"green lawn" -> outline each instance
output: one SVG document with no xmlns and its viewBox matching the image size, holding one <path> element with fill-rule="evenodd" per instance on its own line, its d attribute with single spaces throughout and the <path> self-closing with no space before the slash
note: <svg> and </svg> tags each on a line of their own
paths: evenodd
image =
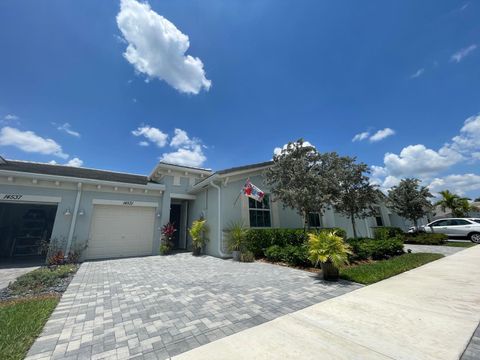
<svg viewBox="0 0 480 360">
<path fill-rule="evenodd" d="M 14 302 L 0 303 L 0 359 L 4 360 L 23 359 L 32 344 L 41 331 L 47 320 L 59 301 L 59 297 L 50 297 L 35 298 L 19 300 Z"/>
<path fill-rule="evenodd" d="M 422 253 L 411 253 L 398 256 L 390 259 L 364 264 L 355 265 L 344 268 L 340 270 L 340 277 L 344 279 L 367 285 L 371 284 L 404 272 L 420 266 L 432 261 L 437 260 L 444 256 L 440 254 Z"/>
<path fill-rule="evenodd" d="M 455 247 L 457 247 L 468 248 L 476 245 L 478 245 L 472 242 L 457 242 L 447 241 L 446 246 Z"/>
</svg>

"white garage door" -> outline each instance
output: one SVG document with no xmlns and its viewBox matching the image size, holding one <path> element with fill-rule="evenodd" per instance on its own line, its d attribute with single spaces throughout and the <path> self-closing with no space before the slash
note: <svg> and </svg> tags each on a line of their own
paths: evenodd
<svg viewBox="0 0 480 360">
<path fill-rule="evenodd" d="M 90 259 L 152 255 L 152 249 L 155 215 L 155 208 L 149 207 L 133 207 L 123 206 L 95 205 L 94 208 L 91 229 L 91 233 L 88 245 L 86 258 Z"/>
</svg>

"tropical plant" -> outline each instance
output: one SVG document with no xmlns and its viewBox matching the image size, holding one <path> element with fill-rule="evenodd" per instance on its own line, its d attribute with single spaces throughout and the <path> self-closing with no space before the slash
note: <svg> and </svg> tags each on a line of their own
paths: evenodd
<svg viewBox="0 0 480 360">
<path fill-rule="evenodd" d="M 173 243 L 173 237 L 175 232 L 177 231 L 172 223 L 168 223 L 162 226 L 161 231 L 162 236 L 161 240 L 160 249 L 160 254 L 165 255 L 169 253 L 173 248 L 174 244 Z"/>
<path fill-rule="evenodd" d="M 316 265 L 321 264 L 323 276 L 325 280 L 337 280 L 339 275 L 339 267 L 348 263 L 348 257 L 352 252 L 349 246 L 344 242 L 343 238 L 337 235 L 335 231 L 329 232 L 309 233 L 308 248 L 308 254 L 311 262 Z"/>
<path fill-rule="evenodd" d="M 227 245 L 229 251 L 235 251 L 246 252 L 246 243 L 248 230 L 242 221 L 234 221 L 229 224 L 227 231 Z"/>
<path fill-rule="evenodd" d="M 356 158 L 347 157 L 337 157 L 336 164 L 333 169 L 336 173 L 336 180 L 333 185 L 338 188 L 333 192 L 335 199 L 333 206 L 337 212 L 345 216 L 350 219 L 352 225 L 354 238 L 357 238 L 357 232 L 355 218 L 363 219 L 372 216 L 374 212 L 373 205 L 378 202 L 382 195 L 376 188 L 376 186 L 370 183 L 368 175 L 370 172 L 368 165 L 364 163 L 356 163 Z"/>
<path fill-rule="evenodd" d="M 206 220 L 201 218 L 197 220 L 193 221 L 191 228 L 189 229 L 189 233 L 192 239 L 193 252 L 197 255 L 200 254 L 202 248 L 205 246 L 209 239 L 207 238 L 208 226 Z"/>
<path fill-rule="evenodd" d="M 462 197 L 449 191 L 450 190 L 445 190 L 439 192 L 441 199 L 434 204 L 440 207 L 444 213 L 449 208 L 453 217 L 463 217 L 467 216 L 469 212 L 478 209 L 471 205 L 468 198 Z"/>
<path fill-rule="evenodd" d="M 407 178 L 401 180 L 397 186 L 393 186 L 388 192 L 388 199 L 387 203 L 388 207 L 399 215 L 414 222 L 415 229 L 418 227 L 418 220 L 427 215 L 432 208 L 432 205 L 429 198 L 433 197 L 428 188 L 424 186 L 420 186 L 420 180 L 415 178 Z"/>
<path fill-rule="evenodd" d="M 279 154 L 274 155 L 273 160 L 273 165 L 264 173 L 264 181 L 270 188 L 271 193 L 275 200 L 280 200 L 284 208 L 288 207 L 297 211 L 299 215 L 303 217 L 305 226 L 303 227 L 308 228 L 308 217 L 310 213 L 323 213 L 324 206 L 331 202 L 332 192 L 330 188 L 334 181 L 334 172 L 331 171 L 337 155 L 333 153 L 320 154 L 312 145 L 300 139 L 294 142 L 289 142 Z"/>
</svg>

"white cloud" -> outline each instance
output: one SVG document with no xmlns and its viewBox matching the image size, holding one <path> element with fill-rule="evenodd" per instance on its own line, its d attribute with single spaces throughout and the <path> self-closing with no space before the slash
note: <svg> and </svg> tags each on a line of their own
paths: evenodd
<svg viewBox="0 0 480 360">
<path fill-rule="evenodd" d="M 140 141 L 139 144 L 140 146 L 147 147 L 149 146 L 149 143 L 146 141 Z"/>
<path fill-rule="evenodd" d="M 168 135 L 157 128 L 149 126 L 150 125 L 144 125 L 146 126 L 141 126 L 134 130 L 132 132 L 133 135 L 138 137 L 143 135 L 146 139 L 155 144 L 159 147 L 163 147 L 167 144 L 168 136 Z M 140 145 L 145 146 L 144 144 L 140 144 Z"/>
<path fill-rule="evenodd" d="M 437 177 L 432 180 L 428 186 L 433 193 L 437 193 L 440 191 L 447 189 L 457 194 L 462 196 L 471 191 L 480 191 L 480 175 L 469 173 L 466 174 L 454 174 L 448 175 L 442 178 Z"/>
<path fill-rule="evenodd" d="M 371 142 L 377 142 L 395 134 L 394 130 L 390 128 L 385 128 L 381 130 L 379 130 L 372 135 L 367 131 L 356 134 L 352 139 L 352 142 L 357 142 L 362 141 L 367 139 Z"/>
<path fill-rule="evenodd" d="M 166 162 L 187 166 L 198 167 L 202 166 L 207 159 L 203 152 L 203 150 L 200 139 L 194 138 L 190 138 L 186 131 L 178 128 L 174 130 L 175 134 L 170 143 L 170 146 L 178 150 L 163 154 L 160 160 Z"/>
<path fill-rule="evenodd" d="M 281 148 L 279 147 L 275 147 L 273 153 L 274 151 L 274 155 L 278 155 L 280 154 L 282 150 L 287 149 L 288 145 L 288 143 Z M 310 143 L 311 142 L 305 141 L 303 143 L 303 147 L 316 147 Z"/>
<path fill-rule="evenodd" d="M 17 115 L 13 114 L 8 114 L 4 116 L 4 120 L 10 121 L 19 120 L 19 117 Z"/>
<path fill-rule="evenodd" d="M 0 130 L 0 146 L 14 146 L 25 152 L 36 153 L 48 155 L 53 155 L 64 159 L 68 158 L 68 154 L 64 153 L 62 148 L 58 143 L 51 139 L 47 138 L 43 138 L 30 131 L 22 131 L 18 129 L 6 126 Z"/>
<path fill-rule="evenodd" d="M 57 126 L 57 130 L 62 131 L 70 135 L 75 137 L 79 137 L 81 136 L 79 132 L 73 130 L 68 122 L 65 123 Z"/>
<path fill-rule="evenodd" d="M 190 149 L 181 148 L 173 152 L 163 154 L 160 160 L 165 162 L 170 163 L 186 166 L 196 167 L 200 167 L 207 159 L 202 150 L 201 146 L 197 145 Z"/>
<path fill-rule="evenodd" d="M 59 164 L 56 162 L 58 161 L 53 160 L 52 160 L 47 163 L 53 165 Z"/>
<path fill-rule="evenodd" d="M 368 132 L 357 133 L 352 139 L 352 142 L 361 141 L 365 140 L 366 139 L 370 136 L 370 133 Z"/>
<path fill-rule="evenodd" d="M 77 157 L 70 159 L 65 165 L 73 167 L 81 167 L 83 165 L 83 161 Z"/>
<path fill-rule="evenodd" d="M 369 138 L 369 141 L 372 142 L 377 142 L 382 140 L 386 138 L 395 134 L 395 132 L 393 129 L 389 128 L 384 128 L 386 129 L 379 130 Z"/>
<path fill-rule="evenodd" d="M 452 55 L 450 59 L 451 62 L 455 62 L 458 63 L 463 60 L 463 59 L 477 48 L 477 44 L 473 44 L 469 46 L 460 50 Z"/>
<path fill-rule="evenodd" d="M 415 73 L 410 76 L 411 79 L 417 78 L 421 76 L 424 72 L 425 71 L 424 68 L 419 68 L 421 69 L 418 69 Z"/>
<path fill-rule="evenodd" d="M 134 0 L 121 0 L 120 11 L 117 16 L 117 24 L 128 45 L 124 55 L 127 61 L 133 65 L 136 71 L 146 75 L 150 78 L 157 78 L 165 81 L 180 92 L 186 93 L 197 94 L 203 89 L 208 90 L 212 82 L 206 78 L 202 60 L 185 54 L 190 46 L 189 37 L 176 28 L 174 24 L 162 16 L 153 11 L 148 3 L 141 3 Z"/>
</svg>

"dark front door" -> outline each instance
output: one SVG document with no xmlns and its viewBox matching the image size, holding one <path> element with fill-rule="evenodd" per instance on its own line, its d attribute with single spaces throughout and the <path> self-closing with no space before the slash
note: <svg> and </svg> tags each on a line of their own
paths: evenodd
<svg viewBox="0 0 480 360">
<path fill-rule="evenodd" d="M 170 223 L 174 226 L 176 230 L 173 236 L 173 239 L 174 249 L 178 249 L 179 247 L 180 232 L 181 216 L 181 204 L 171 204 L 170 213 Z"/>
</svg>

